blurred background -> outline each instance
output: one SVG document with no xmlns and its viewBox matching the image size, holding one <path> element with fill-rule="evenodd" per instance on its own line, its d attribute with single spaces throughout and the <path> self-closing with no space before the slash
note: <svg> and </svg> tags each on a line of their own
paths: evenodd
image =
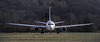
<svg viewBox="0 0 100 42">
<path fill-rule="evenodd" d="M 47 22 L 48 20 L 48 9 L 49 11 L 48 7 L 51 6 L 52 10 L 52 20 L 55 21 L 65 21 L 65 23 L 61 24 L 57 24 L 60 25 L 66 25 L 77 24 L 90 23 L 94 23 L 94 24 L 90 26 L 78 27 L 68 28 L 68 32 L 99 32 L 100 30 L 100 25 L 99 27 L 100 23 L 100 11 L 99 13 L 100 9 L 100 0 L 0 0 L 0 32 L 33 32 L 34 30 L 35 29 L 31 27 L 27 27 L 15 26 L 8 25 L 5 23 L 21 23 L 26 24 L 37 25 L 41 25 L 43 24 L 38 24 L 33 21 L 42 21 Z"/>
</svg>

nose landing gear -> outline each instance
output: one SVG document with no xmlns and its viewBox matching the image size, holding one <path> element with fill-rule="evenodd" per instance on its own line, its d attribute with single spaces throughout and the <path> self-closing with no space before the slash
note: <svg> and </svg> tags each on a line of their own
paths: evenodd
<svg viewBox="0 0 100 42">
<path fill-rule="evenodd" d="M 52 32 L 51 30 L 49 34 L 52 34 Z"/>
</svg>

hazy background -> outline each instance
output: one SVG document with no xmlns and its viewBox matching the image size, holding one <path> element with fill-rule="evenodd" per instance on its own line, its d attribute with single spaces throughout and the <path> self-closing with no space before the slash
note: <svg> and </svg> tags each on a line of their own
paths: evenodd
<svg viewBox="0 0 100 42">
<path fill-rule="evenodd" d="M 42 21 L 46 22 L 48 19 L 48 7 L 51 6 L 52 8 L 52 20 L 55 21 L 65 21 L 65 23 L 61 24 L 57 24 L 59 25 L 63 25 L 68 24 L 66 25 L 70 24 L 68 25 L 73 24 L 88 23 L 93 23 L 95 24 L 90 26 L 80 27 L 68 28 L 68 31 L 71 32 L 99 32 L 100 30 L 100 25 L 99 27 L 100 23 L 100 11 L 99 13 L 100 9 L 100 0 L 0 0 L 0 32 L 26 32 L 31 31 L 32 33 L 33 29 L 29 27 L 25 27 L 15 26 L 8 25 L 5 23 L 11 23 L 9 22 L 18 23 L 33 24 L 35 24 L 40 25 L 36 23 L 33 22 L 36 21 Z"/>
</svg>

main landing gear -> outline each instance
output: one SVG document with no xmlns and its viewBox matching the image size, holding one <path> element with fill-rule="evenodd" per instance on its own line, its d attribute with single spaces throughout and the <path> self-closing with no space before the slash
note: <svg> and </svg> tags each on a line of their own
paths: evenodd
<svg viewBox="0 0 100 42">
<path fill-rule="evenodd" d="M 44 28 L 42 28 L 42 30 L 41 34 L 44 34 Z"/>
<path fill-rule="evenodd" d="M 58 35 L 60 33 L 60 29 L 56 29 Z"/>
</svg>

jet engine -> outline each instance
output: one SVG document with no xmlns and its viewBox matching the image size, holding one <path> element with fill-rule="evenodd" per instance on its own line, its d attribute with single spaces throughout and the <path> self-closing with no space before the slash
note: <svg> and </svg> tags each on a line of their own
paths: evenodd
<svg viewBox="0 0 100 42">
<path fill-rule="evenodd" d="M 63 32 L 66 32 L 67 30 L 67 28 L 61 28 L 62 33 Z"/>
<path fill-rule="evenodd" d="M 37 32 L 38 30 L 39 32 L 39 28 L 38 28 L 33 29 Z"/>
</svg>

